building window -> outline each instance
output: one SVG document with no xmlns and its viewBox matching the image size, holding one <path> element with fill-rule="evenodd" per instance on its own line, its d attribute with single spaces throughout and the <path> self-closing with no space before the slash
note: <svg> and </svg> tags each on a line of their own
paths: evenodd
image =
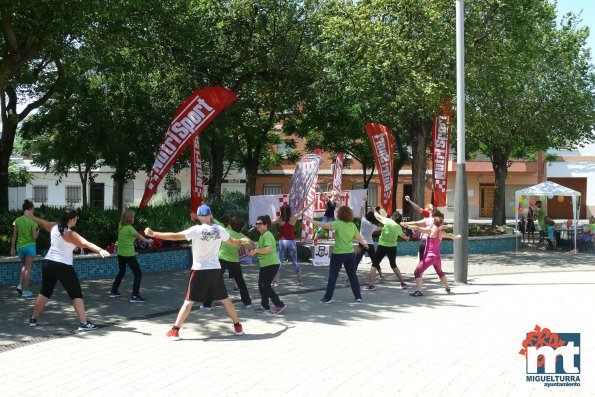
<svg viewBox="0 0 595 397">
<path fill-rule="evenodd" d="M 130 204 L 134 202 L 134 183 L 131 179 L 131 181 L 128 181 L 124 184 L 123 193 L 124 202 Z"/>
<path fill-rule="evenodd" d="M 48 197 L 48 186 L 33 186 L 33 201 L 37 203 L 47 203 Z"/>
<path fill-rule="evenodd" d="M 280 184 L 264 184 L 263 187 L 263 195 L 278 195 L 282 194 L 282 185 Z"/>
<path fill-rule="evenodd" d="M 81 194 L 82 190 L 80 185 L 78 186 L 73 185 L 71 186 L 67 186 L 65 187 L 66 193 L 66 202 L 69 206 L 70 205 L 81 202 Z"/>
<path fill-rule="evenodd" d="M 370 207 L 374 207 L 378 206 L 378 186 L 375 184 L 369 184 L 368 187 L 368 206 Z M 352 188 L 354 190 L 363 189 L 363 184 L 354 184 Z"/>
</svg>

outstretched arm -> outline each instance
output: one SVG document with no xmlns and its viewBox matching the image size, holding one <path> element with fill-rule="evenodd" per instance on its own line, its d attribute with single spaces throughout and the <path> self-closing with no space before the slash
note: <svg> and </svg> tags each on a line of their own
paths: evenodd
<svg viewBox="0 0 595 397">
<path fill-rule="evenodd" d="M 154 231 L 149 228 L 144 229 L 144 234 L 150 237 L 153 237 L 158 238 L 162 240 L 175 240 L 173 241 L 182 240 L 186 240 L 186 236 L 181 232 L 174 233 L 172 232 L 158 232 Z"/>
<path fill-rule="evenodd" d="M 403 226 L 406 226 L 404 227 L 414 231 L 415 231 L 429 235 L 431 231 L 431 228 L 421 227 L 414 225 L 410 225 L 408 224 Z"/>
<path fill-rule="evenodd" d="M 325 223 L 313 220 L 313 219 L 307 216 L 304 216 L 304 220 L 309 221 L 315 226 L 328 230 L 332 230 L 332 225 L 329 223 Z"/>
<path fill-rule="evenodd" d="M 70 231 L 63 234 L 64 240 L 78 247 L 88 249 L 97 253 L 104 258 L 110 256 L 110 253 L 91 242 L 90 242 L 81 236 L 77 233 L 73 231 Z"/>
<path fill-rule="evenodd" d="M 48 232 L 51 232 L 52 228 L 58 223 L 54 222 L 49 222 L 37 217 L 31 212 L 25 212 L 25 215 L 35 222 L 41 227 Z"/>
<path fill-rule="evenodd" d="M 459 234 L 455 235 L 455 234 L 443 232 L 442 235 L 443 239 L 444 237 L 452 239 L 459 239 L 463 237 Z"/>
<path fill-rule="evenodd" d="M 295 224 L 299 218 L 301 218 L 306 211 L 311 207 L 314 202 L 314 200 L 312 200 L 312 201 L 302 208 L 302 210 L 301 210 L 293 216 L 291 217 L 289 223 L 291 224 Z"/>
<path fill-rule="evenodd" d="M 415 210 L 420 213 L 422 212 L 422 208 L 418 205 L 416 203 L 412 202 L 409 196 L 404 196 L 405 200 L 410 203 L 410 204 L 414 209 Z"/>
<path fill-rule="evenodd" d="M 375 211 L 374 214 L 375 218 L 380 222 L 385 225 L 388 219 L 379 214 L 378 211 Z"/>
</svg>

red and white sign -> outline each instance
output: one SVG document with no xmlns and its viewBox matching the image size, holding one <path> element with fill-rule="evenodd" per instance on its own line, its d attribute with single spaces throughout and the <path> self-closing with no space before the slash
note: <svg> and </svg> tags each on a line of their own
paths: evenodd
<svg viewBox="0 0 595 397">
<path fill-rule="evenodd" d="M 451 123 L 450 106 L 450 101 L 443 102 L 443 114 L 438 116 L 434 116 L 433 140 L 433 178 L 434 200 L 434 206 L 439 207 L 443 207 L 447 205 L 447 186 L 448 164 L 450 141 L 450 127 Z"/>
<path fill-rule="evenodd" d="M 335 162 L 334 172 L 333 179 L 333 190 L 339 192 L 343 191 L 342 190 L 342 175 L 343 167 L 344 153 L 340 151 L 337 155 Z"/>
<path fill-rule="evenodd" d="M 203 201 L 204 191 L 204 178 L 199 140 L 200 135 L 196 135 L 193 141 L 191 157 L 191 213 L 195 213 Z"/>
<path fill-rule="evenodd" d="M 386 126 L 375 123 L 369 123 L 364 126 L 374 153 L 381 183 L 381 204 L 388 214 L 392 214 L 392 200 L 393 184 L 394 162 L 394 139 L 392 134 Z"/>
<path fill-rule="evenodd" d="M 209 87 L 193 93 L 178 109 L 168 128 L 145 186 L 145 190 L 139 208 L 145 208 L 150 199 L 156 191 L 160 182 L 184 150 L 193 140 L 220 112 L 238 98 L 232 91 L 222 87 Z"/>
</svg>

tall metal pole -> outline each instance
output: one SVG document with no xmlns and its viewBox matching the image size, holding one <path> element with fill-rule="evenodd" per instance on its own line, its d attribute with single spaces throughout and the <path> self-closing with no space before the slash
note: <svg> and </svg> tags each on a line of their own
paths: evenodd
<svg viewBox="0 0 595 397">
<path fill-rule="evenodd" d="M 455 283 L 467 283 L 468 265 L 468 197 L 465 157 L 465 94 L 464 51 L 464 0 L 456 0 L 456 58 L 457 80 L 457 99 L 456 103 L 457 109 L 457 158 L 456 175 L 455 198 L 455 212 L 454 233 L 462 235 L 461 239 L 454 240 L 454 279 Z"/>
</svg>

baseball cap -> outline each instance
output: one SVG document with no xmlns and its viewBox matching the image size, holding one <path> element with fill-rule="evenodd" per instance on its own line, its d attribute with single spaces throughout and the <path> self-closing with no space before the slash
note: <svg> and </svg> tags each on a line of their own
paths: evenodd
<svg viewBox="0 0 595 397">
<path fill-rule="evenodd" d="M 209 207 L 205 203 L 198 208 L 197 213 L 198 216 L 211 216 L 211 211 Z"/>
</svg>

